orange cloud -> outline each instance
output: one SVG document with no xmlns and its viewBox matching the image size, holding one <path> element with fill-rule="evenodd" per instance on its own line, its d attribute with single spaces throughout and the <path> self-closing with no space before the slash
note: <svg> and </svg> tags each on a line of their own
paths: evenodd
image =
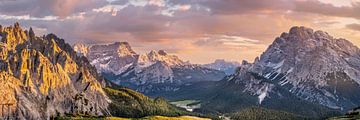
<svg viewBox="0 0 360 120">
<path fill-rule="evenodd" d="M 27 19 L 15 19 L 20 17 L 21 10 L 11 9 L 3 10 L 7 7 L 0 4 L 0 13 L 4 15 L 0 19 L 1 23 L 12 24 L 17 20 L 29 26 L 35 26 L 44 30 L 45 29 L 60 36 L 65 38 L 67 42 L 74 43 L 79 41 L 91 44 L 98 43 L 108 43 L 118 41 L 128 41 L 139 53 L 144 53 L 154 49 L 155 50 L 163 49 L 180 56 L 186 60 L 190 60 L 196 63 L 206 63 L 221 58 L 240 61 L 244 59 L 250 61 L 263 52 L 273 41 L 277 37 L 283 32 L 287 31 L 293 26 L 305 26 L 313 28 L 317 30 L 323 30 L 328 32 L 336 37 L 341 37 L 346 38 L 359 45 L 360 32 L 357 26 L 360 15 L 353 12 L 359 10 L 359 5 L 355 2 L 350 6 L 337 6 L 332 3 L 326 3 L 314 0 L 276 0 L 272 1 L 256 0 L 213 0 L 209 1 L 195 0 L 178 0 L 174 1 L 154 0 L 142 3 L 123 1 L 114 1 L 109 4 L 98 5 L 99 0 L 56 0 L 52 1 L 44 0 L 40 5 L 49 7 L 41 7 L 43 11 L 38 11 L 36 7 L 28 7 L 24 10 L 31 11 L 37 11 L 29 15 Z M 50 20 L 34 19 L 33 14 L 40 16 L 45 15 L 49 15 L 65 17 L 60 20 Z M 112 14 L 116 7 L 116 15 Z M 23 4 L 32 4 L 25 1 Z M 61 9 L 66 7 L 66 11 Z M 43 10 L 51 11 L 49 13 Z"/>
</svg>

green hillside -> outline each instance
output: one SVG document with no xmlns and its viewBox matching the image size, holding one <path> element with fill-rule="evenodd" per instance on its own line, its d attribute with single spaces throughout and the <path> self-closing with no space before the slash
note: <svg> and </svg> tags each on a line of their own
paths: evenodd
<svg viewBox="0 0 360 120">
<path fill-rule="evenodd" d="M 159 115 L 164 116 L 171 116 L 192 115 L 197 115 L 180 108 L 178 108 L 168 103 L 165 99 L 161 98 L 159 98 L 151 99 L 140 93 L 139 93 L 127 88 L 120 88 L 116 90 L 114 89 L 108 88 L 103 89 L 105 90 L 105 91 L 108 95 L 112 101 L 112 102 L 109 106 L 109 108 L 111 115 L 119 117 L 135 118 L 139 118 L 147 116 Z"/>
<path fill-rule="evenodd" d="M 282 111 L 280 111 L 268 109 L 257 107 L 252 107 L 241 110 L 240 112 L 234 113 L 230 115 L 231 119 L 238 120 L 301 120 L 305 119 L 305 117 L 298 115 Z"/>
</svg>

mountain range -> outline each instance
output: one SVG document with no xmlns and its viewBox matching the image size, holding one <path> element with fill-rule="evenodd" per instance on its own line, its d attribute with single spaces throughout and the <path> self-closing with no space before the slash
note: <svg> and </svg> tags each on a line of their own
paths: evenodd
<svg viewBox="0 0 360 120">
<path fill-rule="evenodd" d="M 213 63 L 202 65 L 192 64 L 162 50 L 141 54 L 136 53 L 127 42 L 118 42 L 110 44 L 100 44 L 92 45 L 78 44 L 71 46 L 54 34 L 45 35 L 41 37 L 36 36 L 32 28 L 28 30 L 23 30 L 18 22 L 12 26 L 6 27 L 0 26 L 0 89 L 1 116 L 11 119 L 43 119 L 58 118 L 62 116 L 111 116 L 137 118 L 156 115 L 171 116 L 187 115 L 212 117 L 214 119 L 231 117 L 231 119 L 322 119 L 342 113 L 354 108 L 349 114 L 358 114 L 358 107 L 360 103 L 360 94 L 353 91 L 360 91 L 360 49 L 345 39 L 335 38 L 323 31 L 317 31 L 304 27 L 292 27 L 287 33 L 283 33 L 258 57 L 252 62 L 243 61 L 241 64 L 236 62 L 228 62 L 224 60 L 217 60 Z M 175 101 L 188 100 L 193 102 L 186 105 L 193 113 L 170 104 L 167 100 Z M 151 99 L 141 93 L 143 93 L 156 99 Z M 156 97 L 161 96 L 166 98 Z"/>
<path fill-rule="evenodd" d="M 204 67 L 217 70 L 223 71 L 228 75 L 234 74 L 235 73 L 237 68 L 240 67 L 241 64 L 239 62 L 233 61 L 226 61 L 223 59 L 218 59 L 216 60 L 212 63 L 210 63 L 202 65 Z"/>
<path fill-rule="evenodd" d="M 188 62 L 185 62 L 175 55 L 171 55 L 163 50 L 155 51 L 153 50 L 146 54 L 137 54 L 127 42 L 115 42 L 115 43 L 103 45 L 92 45 L 76 44 L 73 46 L 79 55 L 86 56 L 89 60 L 91 64 L 95 66 L 102 75 L 109 80 L 119 85 L 126 86 L 148 95 L 154 95 L 168 91 L 175 91 L 180 88 L 178 86 L 194 82 L 205 81 L 218 81 L 225 77 L 225 73 L 222 71 L 204 67 L 200 65 L 192 64 Z"/>
<path fill-rule="evenodd" d="M 173 100 L 190 99 L 200 100 L 201 108 L 194 110 L 200 112 L 223 113 L 235 112 L 253 106 L 257 106 L 265 108 L 285 111 L 299 115 L 314 118 L 323 118 L 329 116 L 335 115 L 360 105 L 359 93 L 354 92 L 360 89 L 359 82 L 360 49 L 347 40 L 332 37 L 328 33 L 321 31 L 315 31 L 309 28 L 296 26 L 291 28 L 288 33 L 283 33 L 269 46 L 265 52 L 255 59 L 253 63 L 243 61 L 235 73 L 226 77 L 220 81 L 216 82 L 204 82 L 182 87 L 178 91 L 164 95 L 169 99 Z"/>
<path fill-rule="evenodd" d="M 77 54 L 69 44 L 65 43 L 65 41 L 54 34 L 50 34 L 40 37 L 36 36 L 31 27 L 29 30 L 23 30 L 18 22 L 12 26 L 6 27 L 0 26 L 0 84 L 0 100 L 1 107 L 0 111 L 2 119 L 32 119 L 36 120 L 43 119 L 53 119 L 66 116 L 108 116 L 131 117 L 142 117 L 156 115 L 174 116 L 185 115 L 197 115 L 174 106 L 170 104 L 165 100 L 161 98 L 151 99 L 139 93 L 129 89 L 118 86 L 102 78 L 97 72 L 96 68 L 83 56 Z"/>
</svg>

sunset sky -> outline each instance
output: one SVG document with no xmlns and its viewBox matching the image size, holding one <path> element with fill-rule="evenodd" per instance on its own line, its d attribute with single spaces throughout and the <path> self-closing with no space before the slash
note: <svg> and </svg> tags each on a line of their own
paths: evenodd
<svg viewBox="0 0 360 120">
<path fill-rule="evenodd" d="M 5 25 L 10 25 L 17 21 L 27 28 L 32 26 L 38 36 L 48 33 L 54 33 L 68 42 L 72 44 L 77 42 L 91 44 L 99 43 L 102 44 L 120 41 L 127 41 L 139 53 L 144 53 L 153 50 L 158 50 L 163 49 L 193 63 L 208 63 L 218 59 L 223 59 L 236 61 L 247 60 L 252 62 L 255 57 L 260 55 L 274 39 L 283 32 L 288 32 L 292 26 L 303 26 L 310 27 L 316 30 L 323 30 L 338 38 L 344 38 L 352 41 L 355 45 L 360 46 L 360 0 L 0 0 L 0 24 Z"/>
</svg>

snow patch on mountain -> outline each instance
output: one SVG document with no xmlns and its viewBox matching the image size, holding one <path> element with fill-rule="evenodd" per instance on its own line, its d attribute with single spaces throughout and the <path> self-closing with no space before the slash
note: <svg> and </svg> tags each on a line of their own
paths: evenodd
<svg viewBox="0 0 360 120">
<path fill-rule="evenodd" d="M 267 93 L 268 87 L 266 87 L 264 91 L 262 91 L 258 97 L 259 101 L 259 104 L 261 104 L 263 100 L 264 100 L 267 95 Z"/>
</svg>

